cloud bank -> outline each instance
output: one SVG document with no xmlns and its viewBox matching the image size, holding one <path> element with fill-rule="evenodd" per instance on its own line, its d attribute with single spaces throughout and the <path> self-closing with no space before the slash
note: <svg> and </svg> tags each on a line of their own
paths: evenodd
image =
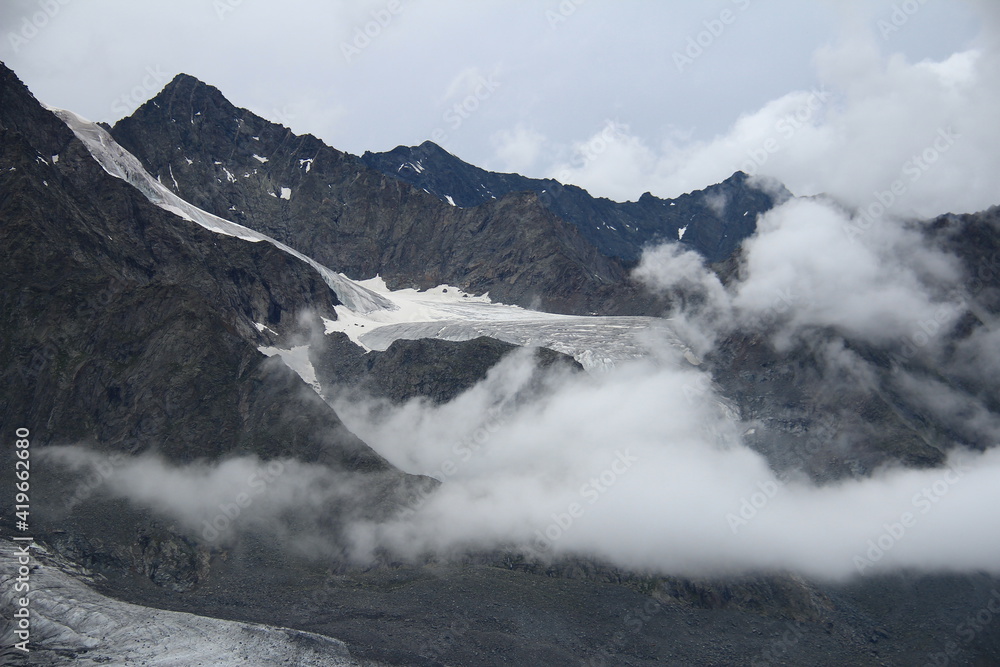
<svg viewBox="0 0 1000 667">
<path fill-rule="evenodd" d="M 531 369 L 527 357 L 506 359 L 485 381 L 451 403 L 437 406 L 418 400 L 402 405 L 339 402 L 345 422 L 403 470 L 437 477 L 443 484 L 399 507 L 391 520 L 353 520 L 342 533 L 321 530 L 323 515 L 349 508 L 366 496 L 357 482 L 317 465 L 239 458 L 215 464 L 177 466 L 153 457 L 127 460 L 102 482 L 101 490 L 180 520 L 201 539 L 212 542 L 208 524 L 221 532 L 261 530 L 289 536 L 288 516 L 298 516 L 297 546 L 322 557 L 345 553 L 357 563 L 367 563 L 386 552 L 397 558 L 449 557 L 468 551 L 512 549 L 542 561 L 567 556 L 598 558 L 619 566 L 658 573 L 702 575 L 787 571 L 834 579 L 911 569 L 920 571 L 977 570 L 1000 573 L 1000 521 L 993 509 L 1000 500 L 1000 448 L 978 453 L 956 448 L 943 467 L 920 470 L 889 467 L 868 477 L 819 486 L 794 473 L 779 475 L 741 440 L 746 428 L 713 390 L 711 379 L 701 369 L 633 361 L 602 375 L 552 378 L 546 390 L 529 401 L 519 400 Z M 95 465 L 103 459 L 84 449 L 52 449 L 52 460 L 79 467 Z M 217 520 L 235 505 L 247 505 L 230 522 Z"/>
<path fill-rule="evenodd" d="M 742 443 L 745 427 L 714 391 L 712 381 L 702 370 L 636 361 L 599 377 L 563 380 L 541 401 L 522 406 L 498 419 L 480 411 L 478 418 L 488 425 L 472 448 L 467 445 L 476 429 L 465 404 L 456 420 L 457 404 L 434 407 L 415 401 L 378 415 L 340 405 L 341 415 L 374 447 L 411 472 L 434 475 L 444 482 L 436 492 L 417 499 L 390 522 L 354 524 L 354 554 L 364 561 L 381 548 L 409 557 L 508 548 L 542 560 L 569 555 L 601 558 L 623 567 L 670 574 L 711 575 L 769 571 L 791 571 L 822 578 L 842 578 L 907 568 L 921 571 L 970 570 L 1000 572 L 1000 521 L 990 509 L 1000 498 L 1000 448 L 979 453 L 956 447 L 943 467 L 919 470 L 891 466 L 867 477 L 818 486 L 795 472 L 777 475 L 763 457 Z M 1000 431 L 990 422 L 983 431 L 994 438 Z"/>
<path fill-rule="evenodd" d="M 912 62 L 892 49 L 893 41 L 881 38 L 875 14 L 844 22 L 838 42 L 816 50 L 813 59 L 819 86 L 784 94 L 739 117 L 728 130 L 711 139 L 689 140 L 678 133 L 656 142 L 635 134 L 626 134 L 595 159 L 583 159 L 579 146 L 574 154 L 549 168 L 549 174 L 614 199 L 633 200 L 646 191 L 670 198 L 723 180 L 737 170 L 778 179 L 797 195 L 828 194 L 854 209 L 887 203 L 892 215 L 926 217 L 949 212 L 974 212 L 996 204 L 995 185 L 1000 174 L 1000 136 L 995 131 L 995 120 L 1000 112 L 1000 44 L 995 7 L 986 3 L 972 3 L 982 20 L 982 33 L 972 46 L 938 60 L 928 59 Z"/>
</svg>

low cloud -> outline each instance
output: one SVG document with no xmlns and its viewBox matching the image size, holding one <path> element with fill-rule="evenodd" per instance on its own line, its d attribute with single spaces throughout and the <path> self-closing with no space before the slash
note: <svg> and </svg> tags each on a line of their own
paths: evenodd
<svg viewBox="0 0 1000 667">
<path fill-rule="evenodd" d="M 799 196 L 826 194 L 855 210 L 891 199 L 890 211 L 898 217 L 928 217 L 949 212 L 974 212 L 996 204 L 995 183 L 1000 175 L 1000 137 L 995 131 L 995 120 L 1000 114 L 1000 90 L 994 83 L 1000 75 L 1000 49 L 995 7 L 985 2 L 972 3 L 982 20 L 982 35 L 971 45 L 942 59 L 911 62 L 878 36 L 876 16 L 855 17 L 843 26 L 839 40 L 814 52 L 817 87 L 787 93 L 737 117 L 728 130 L 711 139 L 694 141 L 676 133 L 658 141 L 627 133 L 596 159 L 575 164 L 555 163 L 547 172 L 601 195 L 620 200 L 634 200 L 647 191 L 670 198 L 726 179 L 737 170 L 778 180 Z"/>
<path fill-rule="evenodd" d="M 407 557 L 509 548 L 543 559 L 572 555 L 601 558 L 623 567 L 674 574 L 707 574 L 789 570 L 826 579 L 904 568 L 923 570 L 976 569 L 999 572 L 1000 532 L 990 507 L 999 500 L 1000 449 L 980 454 L 956 450 L 945 467 L 927 470 L 887 469 L 867 478 L 819 487 L 789 475 L 777 476 L 762 457 L 740 442 L 743 428 L 711 389 L 711 381 L 700 372 L 634 362 L 596 378 L 565 382 L 539 406 L 524 406 L 503 423 L 430 494 L 389 522 L 356 523 L 351 533 L 356 556 L 364 561 L 380 548 Z M 430 419 L 441 429 L 448 423 L 448 408 L 415 407 L 411 404 L 392 413 L 393 431 L 369 430 L 368 439 L 378 451 L 406 447 L 422 454 L 430 450 L 421 424 Z M 409 420 L 415 437 L 399 440 L 397 432 Z M 434 457 L 421 463 L 423 473 L 440 468 Z"/>
<path fill-rule="evenodd" d="M 811 327 L 833 327 L 850 336 L 877 343 L 898 342 L 923 321 L 944 317 L 941 326 L 948 327 L 959 313 L 952 305 L 962 274 L 955 258 L 929 248 L 918 231 L 888 219 L 859 233 L 850 215 L 824 201 L 794 199 L 760 217 L 757 234 L 745 242 L 744 278 L 733 289 L 733 308 L 749 317 L 773 307 L 776 295 L 787 294 L 791 303 L 783 322 L 785 339 Z"/>
<path fill-rule="evenodd" d="M 569 555 L 599 558 L 621 567 L 661 573 L 698 575 L 787 570 L 823 578 L 843 578 L 906 568 L 923 571 L 978 570 L 1000 573 L 1000 520 L 992 510 L 1000 500 L 1000 448 L 978 453 L 956 448 L 944 467 L 921 470 L 888 468 L 864 478 L 817 486 L 794 471 L 776 474 L 765 458 L 743 444 L 746 429 L 705 372 L 679 361 L 655 362 L 677 352 L 662 350 L 648 360 L 625 363 L 603 374 L 553 375 L 540 391 L 531 392 L 532 362 L 527 354 L 509 356 L 488 378 L 451 402 L 438 406 L 419 399 L 400 405 L 345 399 L 336 404 L 346 424 L 405 471 L 437 477 L 441 485 L 398 506 L 390 519 L 361 519 L 353 510 L 369 501 L 360 478 L 340 475 L 323 466 L 288 460 L 264 462 L 251 457 L 177 465 L 149 455 L 118 462 L 99 490 L 176 519 L 203 539 L 224 541 L 236 530 L 270 531 L 318 557 L 345 555 L 361 564 L 387 553 L 396 558 L 448 557 L 469 551 L 515 550 L 542 561 Z M 48 465 L 61 464 L 84 473 L 107 457 L 76 447 L 47 449 Z M 839 347 L 827 354 L 833 368 L 859 362 Z M 330 514 L 352 517 L 342 532 L 323 528 Z"/>
<path fill-rule="evenodd" d="M 238 456 L 219 461 L 198 461 L 179 465 L 154 454 L 127 456 L 98 452 L 86 447 L 74 445 L 49 447 L 37 453 L 46 465 L 74 473 L 76 481 L 70 485 L 67 495 L 69 509 L 79 502 L 103 496 L 127 499 L 137 506 L 178 522 L 186 534 L 208 545 L 227 544 L 240 533 L 254 531 L 285 537 L 295 534 L 294 546 L 315 554 L 334 554 L 337 547 L 335 528 L 338 522 L 363 509 L 370 500 L 371 482 L 318 464 L 308 464 L 292 459 L 261 460 L 254 456 Z"/>
<path fill-rule="evenodd" d="M 544 135 L 523 125 L 519 124 L 512 129 L 499 131 L 493 135 L 492 140 L 497 157 L 500 159 L 503 171 L 518 173 L 532 172 L 541 155 L 545 142 Z"/>
</svg>

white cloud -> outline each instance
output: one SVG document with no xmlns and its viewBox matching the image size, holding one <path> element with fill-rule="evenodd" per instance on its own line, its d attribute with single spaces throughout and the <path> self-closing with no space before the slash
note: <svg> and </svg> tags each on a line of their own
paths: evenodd
<svg viewBox="0 0 1000 667">
<path fill-rule="evenodd" d="M 1000 450 L 981 455 L 956 453 L 945 468 L 926 470 L 887 470 L 868 478 L 825 487 L 778 479 L 762 458 L 739 443 L 740 424 L 727 419 L 710 390 L 710 383 L 696 372 L 637 365 L 621 367 L 610 374 L 565 384 L 545 401 L 543 408 L 526 407 L 495 427 L 468 459 L 459 463 L 437 491 L 395 521 L 356 524 L 352 536 L 362 559 L 376 546 L 410 557 L 468 549 L 524 548 L 540 558 L 573 554 L 607 559 L 619 566 L 679 574 L 712 574 L 766 570 L 791 571 L 819 577 L 845 578 L 863 571 L 982 569 L 997 573 L 1000 535 L 990 509 L 999 499 Z M 423 420 L 449 424 L 447 408 L 409 407 L 391 414 L 392 432 L 381 431 L 379 424 L 366 424 L 369 439 L 377 449 L 406 447 L 415 452 L 433 451 L 437 444 L 424 438 Z M 401 442 L 395 434 L 405 420 L 414 425 L 413 436 Z M 870 554 L 869 540 L 882 539 L 882 551 Z"/>
<path fill-rule="evenodd" d="M 887 219 L 858 236 L 852 234 L 852 221 L 845 213 L 822 201 L 794 199 L 760 217 L 757 234 L 745 242 L 745 277 L 733 288 L 733 306 L 750 318 L 773 307 L 776 295 L 788 295 L 789 307 L 783 317 L 782 337 L 786 343 L 811 327 L 832 327 L 849 336 L 879 343 L 898 342 L 925 321 L 947 314 L 941 326 L 948 325 L 962 312 L 954 306 L 951 296 L 960 284 L 960 270 L 951 257 L 926 248 L 919 234 Z"/>
<path fill-rule="evenodd" d="M 646 249 L 638 266 L 633 273 L 634 277 L 652 290 L 668 295 L 675 301 L 670 315 L 673 327 L 698 355 L 704 355 L 713 348 L 717 336 L 733 326 L 733 315 L 732 299 L 716 274 L 705 266 L 703 257 L 699 253 L 677 243 L 667 243 L 662 245 Z"/>
<path fill-rule="evenodd" d="M 533 171 L 536 163 L 541 155 L 545 144 L 545 137 L 540 133 L 522 124 L 518 124 L 512 129 L 497 131 L 492 137 L 497 157 L 501 160 L 502 170 L 507 172 L 524 173 Z"/>
<path fill-rule="evenodd" d="M 784 348 L 808 338 L 816 328 L 831 328 L 848 337 L 880 345 L 901 345 L 928 323 L 945 332 L 967 308 L 960 296 L 963 275 L 956 258 L 929 247 L 917 229 L 912 229 L 889 217 L 860 229 L 857 222 L 836 205 L 821 199 L 791 199 L 759 217 L 756 234 L 743 243 L 743 261 L 739 273 L 726 288 L 695 252 L 672 243 L 646 250 L 633 276 L 651 288 L 670 296 L 678 303 L 671 315 L 699 354 L 704 354 L 718 336 L 736 328 L 770 331 L 778 348 Z"/>
<path fill-rule="evenodd" d="M 576 164 L 556 163 L 547 170 L 596 193 L 621 200 L 634 200 L 646 190 L 668 198 L 721 181 L 737 170 L 777 178 L 799 196 L 826 193 L 855 208 L 891 199 L 890 210 L 894 215 L 928 217 L 946 212 L 972 212 L 997 203 L 994 184 L 1000 176 L 1000 136 L 995 131 L 995 118 L 1000 117 L 1000 48 L 990 25 L 977 47 L 955 52 L 943 58 L 912 61 L 899 53 L 881 51 L 892 44 L 880 44 L 871 29 L 875 19 L 854 21 L 833 45 L 820 48 L 813 55 L 820 86 L 782 95 L 737 118 L 727 130 L 714 137 L 679 138 L 677 131 L 658 143 L 633 133 L 622 137 L 612 149 Z"/>
<path fill-rule="evenodd" d="M 151 456 L 115 462 L 115 473 L 104 476 L 99 489 L 176 519 L 198 537 L 213 539 L 209 526 L 217 526 L 225 541 L 230 530 L 266 531 L 311 554 L 349 554 L 362 563 L 384 548 L 397 558 L 445 557 L 470 549 L 519 549 L 539 559 L 574 555 L 604 559 L 620 567 L 679 575 L 711 575 L 773 571 L 836 579 L 899 570 L 1000 572 L 1000 519 L 993 510 L 1000 500 L 1000 448 L 980 453 L 954 450 L 945 466 L 932 469 L 885 469 L 868 476 L 819 487 L 797 476 L 777 477 L 763 457 L 742 444 L 745 426 L 715 393 L 711 377 L 698 369 L 653 361 L 629 362 L 601 375 L 552 376 L 545 390 L 531 395 L 531 356 L 523 352 L 509 357 L 483 382 L 444 406 L 416 400 L 400 406 L 344 399 L 336 403 L 345 423 L 387 458 L 408 471 L 436 476 L 443 484 L 388 520 L 354 519 L 343 534 L 325 528 L 333 513 L 350 516 L 370 503 L 368 482 L 321 466 L 288 460 L 264 463 L 248 456 L 217 463 L 172 464 Z M 84 471 L 107 461 L 106 457 L 79 448 L 48 448 L 46 466 L 65 465 Z M 846 348 L 831 344 L 822 353 L 830 375 L 865 363 Z M 969 405 L 962 397 L 927 386 L 926 399 L 949 395 L 944 411 Z M 982 411 L 973 414 L 977 428 L 997 428 L 996 419 Z M 671 257 L 683 266 L 692 258 L 676 253 Z M 225 520 L 239 506 L 239 516 Z"/>
</svg>

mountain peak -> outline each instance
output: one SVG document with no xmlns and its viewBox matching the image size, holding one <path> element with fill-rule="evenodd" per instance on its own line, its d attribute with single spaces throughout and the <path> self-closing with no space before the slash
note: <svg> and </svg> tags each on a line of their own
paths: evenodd
<svg viewBox="0 0 1000 667">
<path fill-rule="evenodd" d="M 662 199 L 647 191 L 635 202 L 620 202 L 593 196 L 578 186 L 560 184 L 550 179 L 535 179 L 516 174 L 491 172 L 466 163 L 430 140 L 416 147 L 399 146 L 385 153 L 366 152 L 361 158 L 368 166 L 430 193 L 455 206 L 469 208 L 518 192 L 534 192 L 543 206 L 576 227 L 585 238 L 606 255 L 628 262 L 637 262 L 646 244 L 669 240 L 682 242 L 695 248 L 710 261 L 721 261 L 733 253 L 742 240 L 753 233 L 757 215 L 773 207 L 783 195 L 777 189 L 772 193 L 750 184 L 748 175 L 740 170 L 721 182 L 681 196 L 674 200 Z M 727 214 L 726 204 L 732 204 Z"/>
<path fill-rule="evenodd" d="M 435 154 L 449 157 L 462 161 L 438 144 L 430 140 L 424 140 L 417 148 L 422 151 L 429 154 Z"/>
<path fill-rule="evenodd" d="M 207 85 L 198 78 L 183 72 L 179 72 L 170 81 L 165 88 L 181 85 L 187 83 L 192 83 L 196 84 Z"/>
<path fill-rule="evenodd" d="M 196 77 L 185 73 L 178 73 L 167 83 L 161 91 L 141 105 L 132 115 L 158 107 L 166 110 L 173 120 L 187 119 L 190 115 L 206 112 L 211 109 L 217 109 L 229 117 L 237 108 L 222 93 L 219 89 L 202 81 Z"/>
</svg>

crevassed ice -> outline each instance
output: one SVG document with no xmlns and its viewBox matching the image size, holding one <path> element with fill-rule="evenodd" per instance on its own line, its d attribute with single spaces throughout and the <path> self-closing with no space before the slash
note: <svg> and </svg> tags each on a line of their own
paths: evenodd
<svg viewBox="0 0 1000 667">
<path fill-rule="evenodd" d="M 96 592 L 89 584 L 87 574 L 61 557 L 33 543 L 30 549 L 34 567 L 31 574 L 31 654 L 35 659 L 24 664 L 71 665 L 155 665 L 161 667 L 183 667 L 200 664 L 228 667 L 261 667 L 278 664 L 291 664 L 315 667 L 359 666 L 342 641 L 317 634 L 261 624 L 223 620 L 187 613 L 161 610 L 115 600 Z M 13 542 L 0 539 L 0 579 L 8 581 L 17 576 L 17 550 Z M 6 617 L 12 617 L 17 595 L 13 586 L 4 586 L 0 593 L 0 608 Z M 0 637 L 9 645 L 14 642 L 12 635 Z"/>
<path fill-rule="evenodd" d="M 381 277 L 361 282 L 365 288 L 384 295 L 399 306 L 393 311 L 352 312 L 347 306 L 336 306 L 338 320 L 324 320 L 327 333 L 342 332 L 365 350 L 386 350 L 395 340 L 431 338 L 460 341 L 486 336 L 518 345 L 548 347 L 572 356 L 588 370 L 605 369 L 623 361 L 648 356 L 648 338 L 655 338 L 657 346 L 674 351 L 674 359 L 679 364 L 700 362 L 687 346 L 674 332 L 667 319 L 632 316 L 577 316 L 548 313 L 492 302 L 487 295 L 473 296 L 446 285 L 423 291 L 408 289 L 389 291 Z"/>
</svg>

